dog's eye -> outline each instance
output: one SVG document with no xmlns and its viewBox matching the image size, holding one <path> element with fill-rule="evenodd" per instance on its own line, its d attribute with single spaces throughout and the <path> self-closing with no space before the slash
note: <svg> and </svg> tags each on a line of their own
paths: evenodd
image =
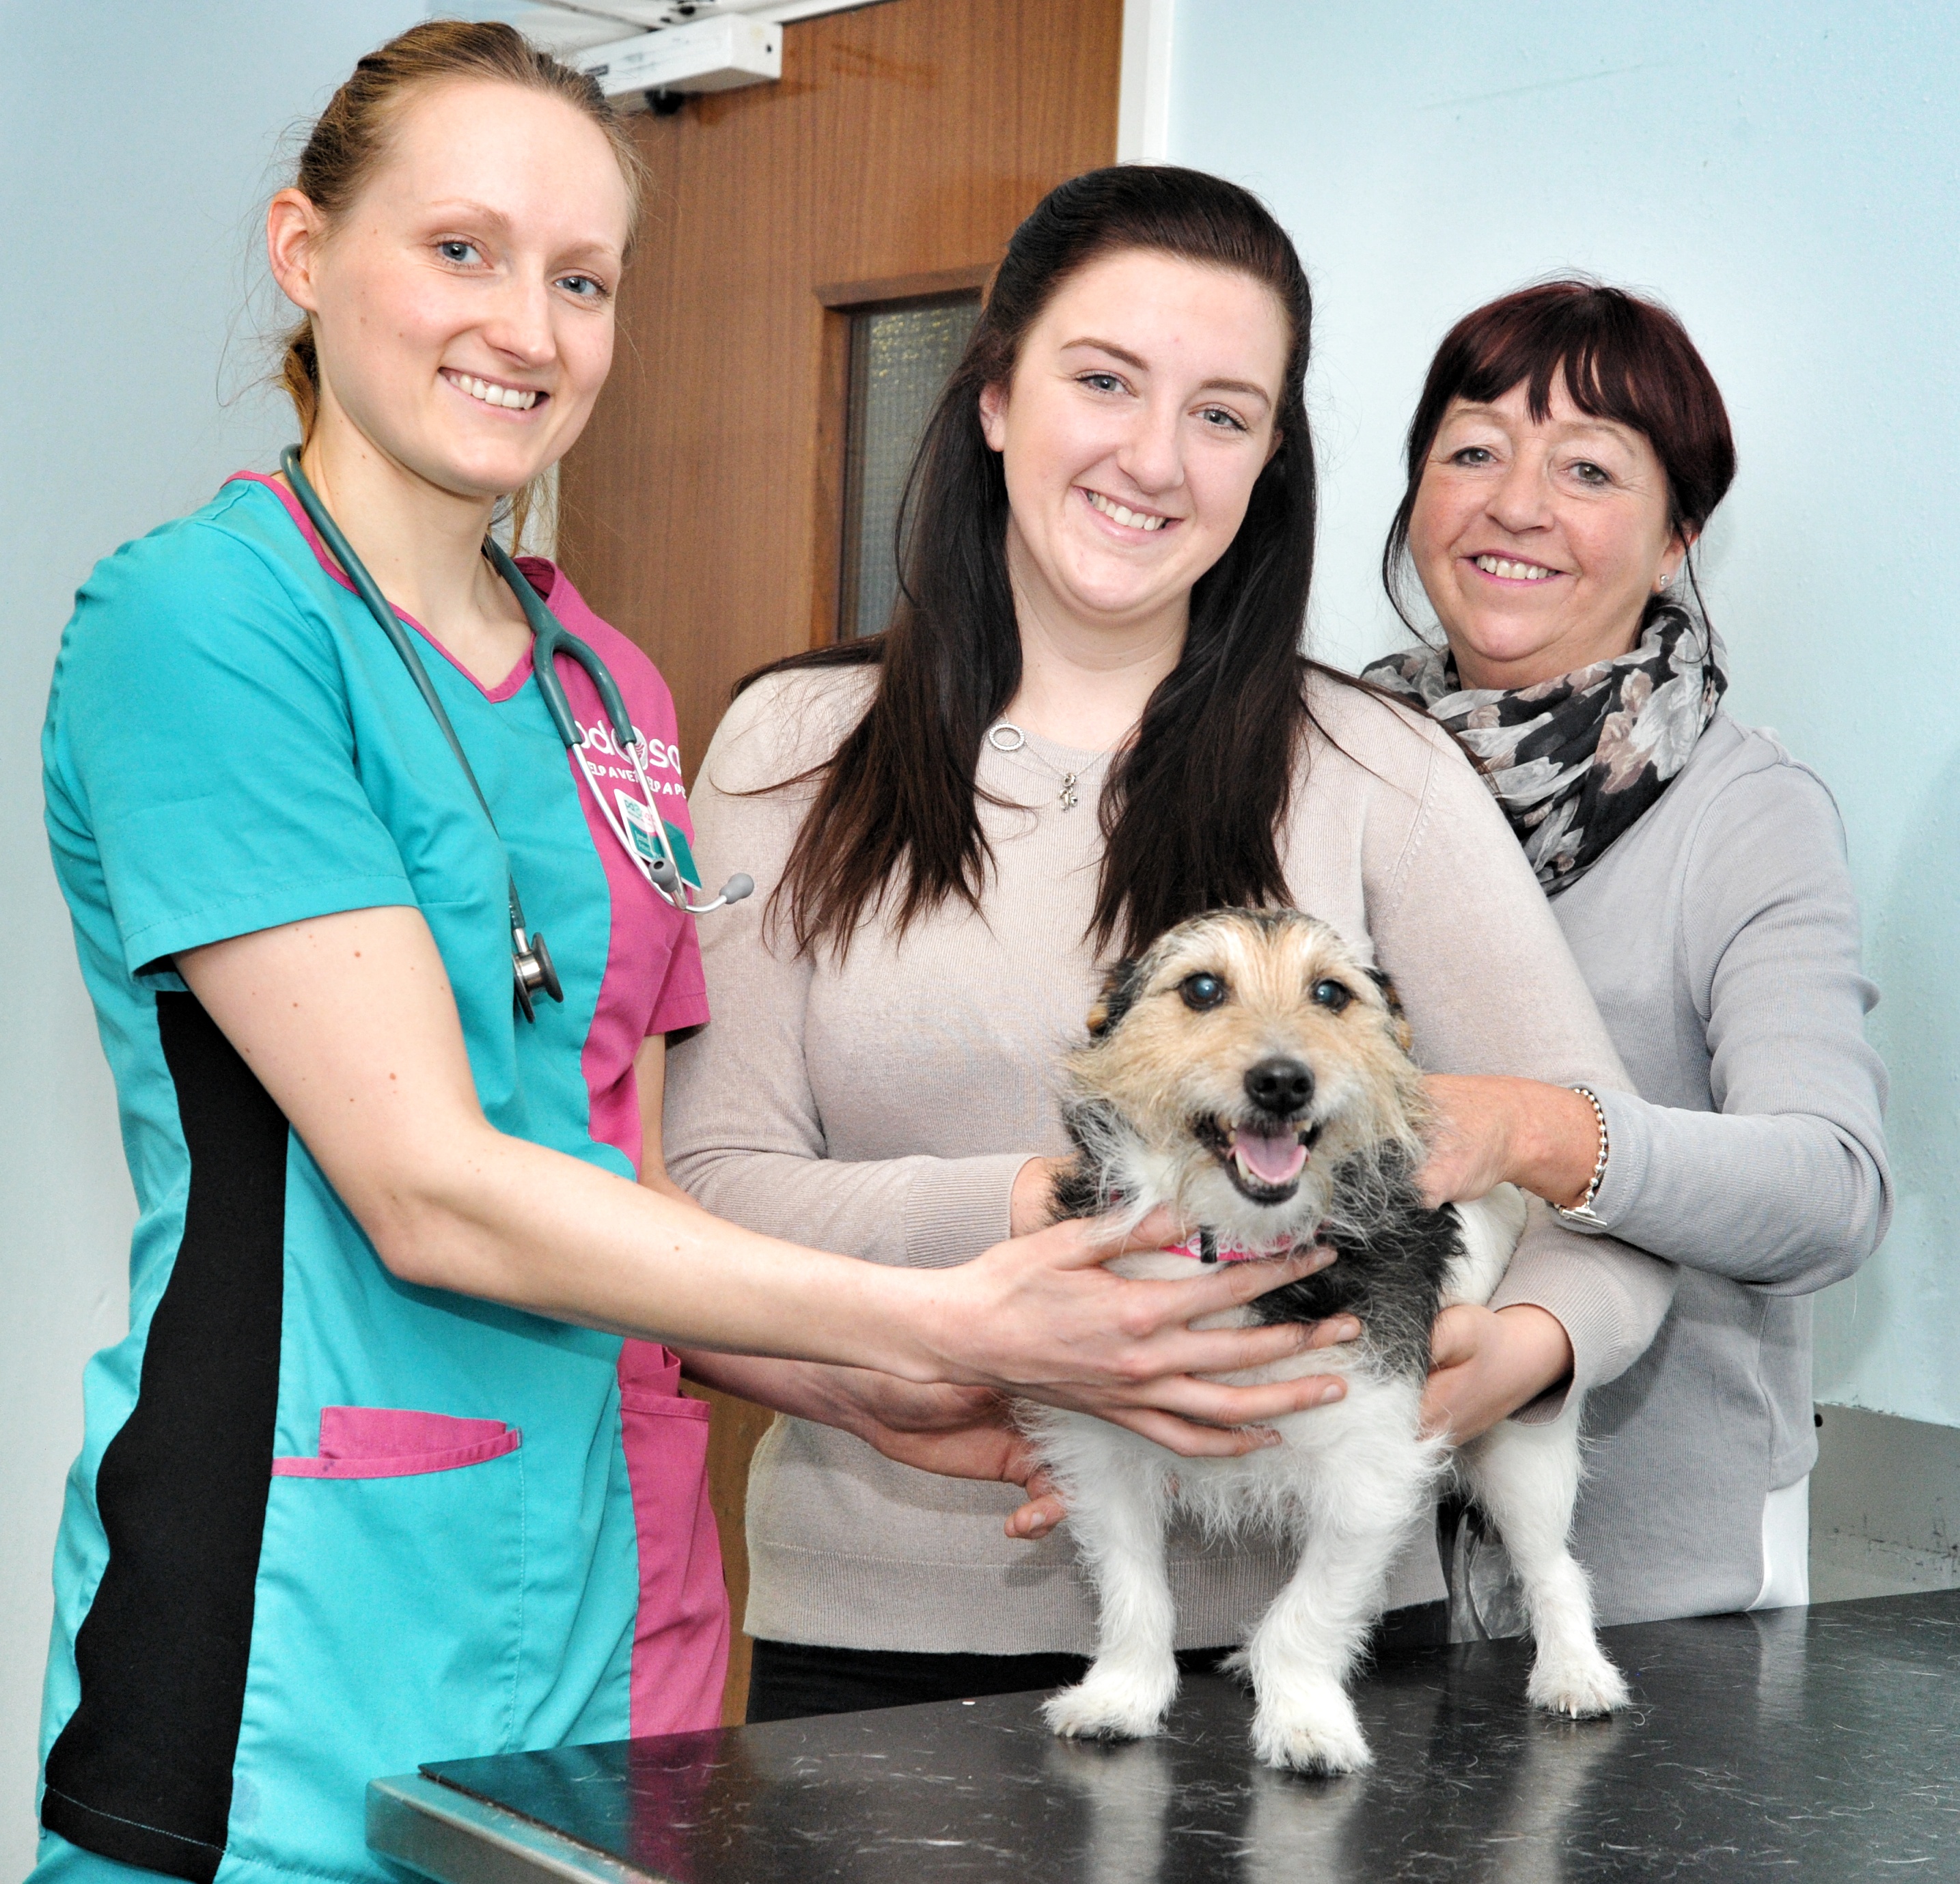
<svg viewBox="0 0 1960 1884">
<path fill-rule="evenodd" d="M 1223 979 L 1209 973 L 1199 972 L 1188 976 L 1179 985 L 1179 992 L 1187 1006 L 1195 1010 L 1202 1011 L 1215 1007 L 1224 1001 L 1227 991 Z"/>
<path fill-rule="evenodd" d="M 1353 999 L 1351 991 L 1336 980 L 1325 979 L 1316 984 L 1311 991 L 1313 1001 L 1335 1013 L 1340 1013 Z"/>
</svg>

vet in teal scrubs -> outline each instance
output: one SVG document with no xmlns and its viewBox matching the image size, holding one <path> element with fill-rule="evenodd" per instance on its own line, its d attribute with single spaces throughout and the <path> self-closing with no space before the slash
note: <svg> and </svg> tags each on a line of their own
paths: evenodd
<svg viewBox="0 0 1960 1884">
<path fill-rule="evenodd" d="M 543 708 L 527 659 L 486 690 L 424 635 L 424 657 L 488 798 L 534 920 L 547 930 L 565 996 L 527 1024 L 513 1010 L 504 856 L 408 672 L 279 486 L 241 476 L 202 510 L 119 551 L 91 575 L 63 641 L 44 738 L 48 829 L 118 1095 L 140 1216 L 132 1249 L 131 1332 L 87 1368 L 85 1445 L 69 1481 L 56 1563 L 56 1616 L 44 1705 L 42 1883 L 157 1874 L 210 1883 L 382 1878 L 361 1838 L 364 1782 L 426 1761 L 714 1724 L 728 1641 L 725 1595 L 704 1479 L 706 1407 L 677 1397 L 678 1364 L 666 1352 L 393 1278 L 266 1092 L 172 969 L 177 952 L 302 918 L 383 905 L 419 909 L 447 966 L 483 1110 L 497 1128 L 632 1176 L 641 1141 L 633 1057 L 644 1039 L 708 1017 L 692 921 L 659 897 L 616 843 Z M 651 664 L 592 613 L 548 562 L 523 568 L 565 625 L 598 648 L 659 763 L 648 767 L 665 817 L 686 830 L 671 701 Z M 558 666 L 598 773 L 606 774 L 600 707 L 582 670 Z"/>
</svg>

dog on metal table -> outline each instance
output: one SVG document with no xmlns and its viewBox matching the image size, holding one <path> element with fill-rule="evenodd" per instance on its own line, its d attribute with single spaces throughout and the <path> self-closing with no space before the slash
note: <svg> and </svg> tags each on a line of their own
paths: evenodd
<svg viewBox="0 0 1960 1884">
<path fill-rule="evenodd" d="M 1567 1545 L 1580 1475 L 1577 1395 L 1553 1422 L 1500 1425 L 1454 1453 L 1418 1426 L 1433 1319 L 1443 1306 L 1489 1300 L 1525 1226 L 1525 1200 L 1508 1185 L 1475 1203 L 1429 1209 L 1414 1183 L 1425 1154 L 1424 1090 L 1392 988 L 1323 923 L 1294 911 L 1225 910 L 1185 921 L 1109 974 L 1083 1045 L 1067 1061 L 1064 1115 L 1079 1155 L 1057 1189 L 1062 1216 L 1172 1205 L 1201 1227 L 1184 1250 L 1128 1255 L 1112 1265 L 1132 1276 L 1188 1275 L 1190 1262 L 1267 1258 L 1321 1237 L 1339 1252 L 1329 1268 L 1262 1297 L 1219 1323 L 1357 1317 L 1358 1341 L 1230 1378 L 1236 1383 L 1338 1370 L 1348 1384 L 1341 1402 L 1275 1421 L 1284 1443 L 1235 1459 L 1184 1459 L 1093 1417 L 1028 1406 L 1021 1415 L 1067 1502 L 1074 1538 L 1099 1600 L 1099 1647 L 1085 1679 L 1045 1704 L 1048 1723 L 1062 1736 L 1141 1738 L 1157 1734 L 1177 1688 L 1174 1605 L 1166 1567 L 1166 1523 L 1180 1510 L 1214 1536 L 1259 1528 L 1297 1548 L 1297 1568 L 1229 1666 L 1249 1679 L 1255 1695 L 1255 1750 L 1270 1765 L 1333 1774 L 1367 1768 L 1371 1756 L 1346 1688 L 1401 1542 L 1451 1473 L 1509 1551 L 1537 1647 L 1528 1695 L 1542 1707 L 1577 1717 L 1605 1714 L 1625 1704 L 1625 1684 L 1596 1643 L 1589 1584 Z"/>
</svg>

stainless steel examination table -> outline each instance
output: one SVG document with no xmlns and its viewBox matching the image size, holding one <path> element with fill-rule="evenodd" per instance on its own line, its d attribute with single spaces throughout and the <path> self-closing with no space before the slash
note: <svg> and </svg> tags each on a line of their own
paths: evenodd
<svg viewBox="0 0 1960 1884">
<path fill-rule="evenodd" d="M 1634 1687 L 1634 1709 L 1611 1722 L 1564 1723 L 1534 1714 L 1523 1701 L 1528 1647 L 1500 1642 L 1386 1654 L 1357 1691 L 1377 1765 L 1367 1775 L 1331 1781 L 1274 1774 L 1253 1763 L 1246 1744 L 1249 1699 L 1220 1678 L 1188 1680 L 1165 1739 L 1118 1746 L 1057 1742 L 1040 1724 L 1036 1695 L 1001 1697 L 582 1748 L 434 1763 L 369 1789 L 370 1846 L 442 1884 L 513 1884 L 536 1879 L 698 1884 L 934 1884 L 970 1879 L 1096 1880 L 1096 1884 L 1590 1879 L 1960 1879 L 1960 1591 L 1615 1628 L 1604 1638 Z"/>
</svg>

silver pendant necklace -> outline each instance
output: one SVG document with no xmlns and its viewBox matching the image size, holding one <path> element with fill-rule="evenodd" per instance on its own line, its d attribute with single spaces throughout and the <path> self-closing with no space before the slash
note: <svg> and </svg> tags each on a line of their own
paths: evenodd
<svg viewBox="0 0 1960 1884">
<path fill-rule="evenodd" d="M 988 744 L 1003 755 L 1026 753 L 1061 780 L 1058 797 L 1061 809 L 1065 813 L 1074 810 L 1080 801 L 1077 787 L 1087 766 L 1080 770 L 1064 770 L 1029 746 L 1026 733 L 1020 727 L 1003 719 L 990 728 L 985 736 Z M 1096 763 L 1108 756 L 1099 754 Z"/>
</svg>

